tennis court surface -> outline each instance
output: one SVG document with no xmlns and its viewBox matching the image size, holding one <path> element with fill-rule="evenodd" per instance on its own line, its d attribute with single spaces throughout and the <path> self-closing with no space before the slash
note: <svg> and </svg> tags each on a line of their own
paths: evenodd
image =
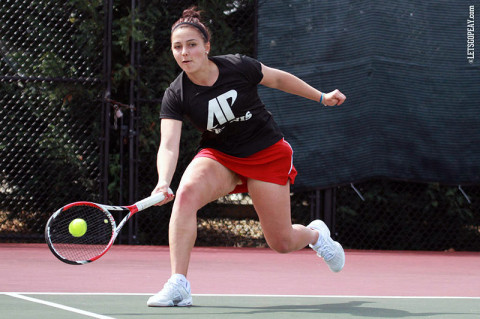
<svg viewBox="0 0 480 319">
<path fill-rule="evenodd" d="M 2 318 L 255 318 L 408 318 L 480 318 L 480 253 L 454 252 L 414 252 L 346 251 L 347 261 L 344 271 L 336 274 L 329 271 L 327 266 L 308 249 L 286 255 L 278 254 L 268 249 L 222 248 L 194 248 L 189 278 L 192 284 L 194 306 L 185 308 L 147 308 L 146 303 L 148 296 L 158 291 L 169 276 L 168 247 L 134 246 L 115 246 L 101 259 L 91 264 L 80 266 L 67 265 L 57 260 L 44 244 L 0 244 L 0 306 Z"/>
</svg>

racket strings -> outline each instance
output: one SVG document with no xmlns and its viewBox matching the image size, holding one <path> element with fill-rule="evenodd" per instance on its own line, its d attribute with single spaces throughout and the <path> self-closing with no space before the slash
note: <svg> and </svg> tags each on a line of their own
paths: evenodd
<svg viewBox="0 0 480 319">
<path fill-rule="evenodd" d="M 75 261 L 86 261 L 98 256 L 107 248 L 114 231 L 114 226 L 110 220 L 111 216 L 99 208 L 91 206 L 80 205 L 75 206 L 63 211 L 54 218 L 49 228 L 50 241 L 53 249 L 62 257 L 68 260 Z M 71 234 L 69 230 L 69 226 L 72 221 L 78 218 L 85 219 L 87 226 L 86 234 L 76 237 Z"/>
</svg>

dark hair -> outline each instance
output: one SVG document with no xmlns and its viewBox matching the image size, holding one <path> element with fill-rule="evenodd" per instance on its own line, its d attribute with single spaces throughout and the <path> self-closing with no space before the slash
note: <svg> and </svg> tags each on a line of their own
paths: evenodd
<svg viewBox="0 0 480 319">
<path fill-rule="evenodd" d="M 197 9 L 196 5 L 184 10 L 181 18 L 175 22 L 172 26 L 171 32 L 180 27 L 187 25 L 196 28 L 202 35 L 205 41 L 205 42 L 209 42 L 211 37 L 210 32 L 201 20 L 201 11 Z"/>
</svg>

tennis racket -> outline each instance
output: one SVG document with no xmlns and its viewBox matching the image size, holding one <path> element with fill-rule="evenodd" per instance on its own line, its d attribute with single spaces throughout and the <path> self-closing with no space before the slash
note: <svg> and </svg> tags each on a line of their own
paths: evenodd
<svg viewBox="0 0 480 319">
<path fill-rule="evenodd" d="M 139 201 L 130 206 L 111 206 L 89 202 L 76 202 L 66 205 L 55 212 L 49 219 L 46 225 L 45 232 L 45 239 L 51 251 L 57 258 L 66 263 L 76 265 L 80 265 L 92 262 L 100 258 L 110 249 L 121 229 L 130 218 L 136 213 L 152 206 L 166 199 L 163 193 L 156 193 L 149 197 Z M 82 235 L 77 237 L 71 234 L 69 228 L 71 222 L 76 219 L 83 219 L 86 223 L 86 232 Z M 110 212 L 125 211 L 127 214 L 117 226 L 114 218 Z M 170 188 L 168 194 L 173 194 Z"/>
</svg>

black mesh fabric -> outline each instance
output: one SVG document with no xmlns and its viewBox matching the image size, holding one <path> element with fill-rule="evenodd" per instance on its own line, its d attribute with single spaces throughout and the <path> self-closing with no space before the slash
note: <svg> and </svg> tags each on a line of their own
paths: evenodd
<svg viewBox="0 0 480 319">
<path fill-rule="evenodd" d="M 467 21 L 472 11 L 473 1 L 353 1 L 285 0 L 285 1 L 259 1 L 258 36 L 258 59 L 264 64 L 291 72 L 324 92 L 339 88 L 348 98 L 342 107 L 323 107 L 318 103 L 267 88 L 260 88 L 261 97 L 275 117 L 295 151 L 294 162 L 299 172 L 295 185 L 297 189 L 305 188 L 328 187 L 378 177 L 384 177 L 403 180 L 458 184 L 479 183 L 480 177 L 480 58 L 467 59 Z"/>
</svg>

